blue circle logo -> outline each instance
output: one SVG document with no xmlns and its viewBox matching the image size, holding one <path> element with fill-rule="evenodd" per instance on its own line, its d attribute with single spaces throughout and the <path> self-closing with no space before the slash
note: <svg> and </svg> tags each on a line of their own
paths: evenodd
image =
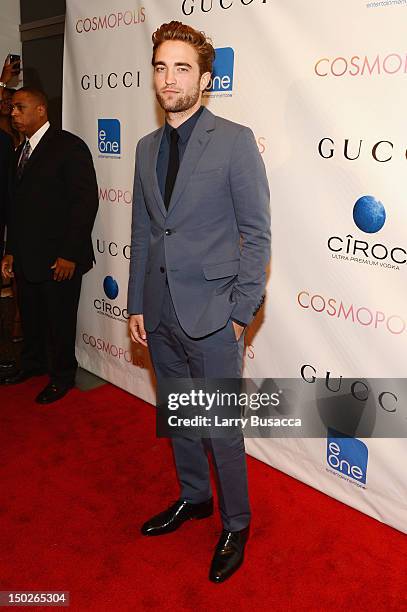
<svg viewBox="0 0 407 612">
<path fill-rule="evenodd" d="M 103 288 L 106 295 L 109 299 L 113 300 L 117 298 L 119 291 L 118 283 L 117 282 L 113 277 L 109 276 L 106 276 L 103 282 Z"/>
<path fill-rule="evenodd" d="M 353 210 L 353 218 L 357 227 L 364 232 L 369 233 L 376 233 L 383 227 L 386 219 L 386 212 L 382 203 L 374 197 L 367 195 L 358 199 L 355 204 Z"/>
</svg>

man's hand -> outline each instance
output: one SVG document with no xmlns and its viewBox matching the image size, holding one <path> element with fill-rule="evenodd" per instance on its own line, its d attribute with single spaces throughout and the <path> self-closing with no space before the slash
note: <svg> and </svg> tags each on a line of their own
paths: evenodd
<svg viewBox="0 0 407 612">
<path fill-rule="evenodd" d="M 0 78 L 0 81 L 7 83 L 16 75 L 16 70 L 18 67 L 19 62 L 20 64 L 20 59 L 12 63 L 8 63 L 8 59 L 7 57 L 3 66 Z"/>
<path fill-rule="evenodd" d="M 53 279 L 57 281 L 70 280 L 74 273 L 76 267 L 76 263 L 62 258 L 57 258 L 55 262 L 50 268 L 54 270 Z"/>
<path fill-rule="evenodd" d="M 233 326 L 235 334 L 236 339 L 238 342 L 245 329 L 245 326 L 242 326 L 238 324 L 234 321 L 232 321 Z"/>
<path fill-rule="evenodd" d="M 1 273 L 3 277 L 6 281 L 9 280 L 14 277 L 13 268 L 13 255 L 8 254 L 4 256 L 1 262 Z"/>
<path fill-rule="evenodd" d="M 140 344 L 147 347 L 146 333 L 144 326 L 144 319 L 143 314 L 134 314 L 130 316 L 129 322 L 129 326 L 130 334 L 132 341 Z"/>
</svg>

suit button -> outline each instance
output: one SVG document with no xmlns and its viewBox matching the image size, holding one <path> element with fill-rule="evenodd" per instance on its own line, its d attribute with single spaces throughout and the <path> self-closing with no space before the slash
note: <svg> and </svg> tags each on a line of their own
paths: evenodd
<svg viewBox="0 0 407 612">
<path fill-rule="evenodd" d="M 170 229 L 166 229 L 165 231 L 165 235 L 168 236 L 170 236 L 172 234 L 172 230 Z"/>
<path fill-rule="evenodd" d="M 162 265 L 160 268 L 160 272 L 163 273 L 165 272 L 165 269 Z"/>
</svg>

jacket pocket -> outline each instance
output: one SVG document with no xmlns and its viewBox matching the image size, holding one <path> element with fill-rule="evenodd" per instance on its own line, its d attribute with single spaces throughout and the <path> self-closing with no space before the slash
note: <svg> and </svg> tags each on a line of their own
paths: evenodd
<svg viewBox="0 0 407 612">
<path fill-rule="evenodd" d="M 203 265 L 203 271 L 204 275 L 207 280 L 213 280 L 237 275 L 239 271 L 239 259 L 213 264 L 209 264 Z"/>
<path fill-rule="evenodd" d="M 198 172 L 194 172 L 194 173 L 190 175 L 190 180 L 193 181 L 205 180 L 208 181 L 212 180 L 216 180 L 224 175 L 223 168 L 217 168 L 215 169 L 211 169 Z"/>
</svg>

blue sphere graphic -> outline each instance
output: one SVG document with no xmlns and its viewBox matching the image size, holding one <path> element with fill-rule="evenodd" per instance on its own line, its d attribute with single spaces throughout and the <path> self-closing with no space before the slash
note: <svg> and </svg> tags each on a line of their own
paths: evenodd
<svg viewBox="0 0 407 612">
<path fill-rule="evenodd" d="M 382 203 L 373 196 L 366 195 L 358 199 L 355 204 L 353 210 L 353 219 L 358 228 L 364 232 L 369 233 L 377 233 L 383 226 L 386 219 L 386 212 Z"/>
<path fill-rule="evenodd" d="M 107 276 L 104 280 L 103 285 L 104 291 L 107 297 L 112 300 L 116 299 L 118 295 L 119 291 L 118 283 L 117 282 L 113 277 L 109 276 Z"/>
</svg>

